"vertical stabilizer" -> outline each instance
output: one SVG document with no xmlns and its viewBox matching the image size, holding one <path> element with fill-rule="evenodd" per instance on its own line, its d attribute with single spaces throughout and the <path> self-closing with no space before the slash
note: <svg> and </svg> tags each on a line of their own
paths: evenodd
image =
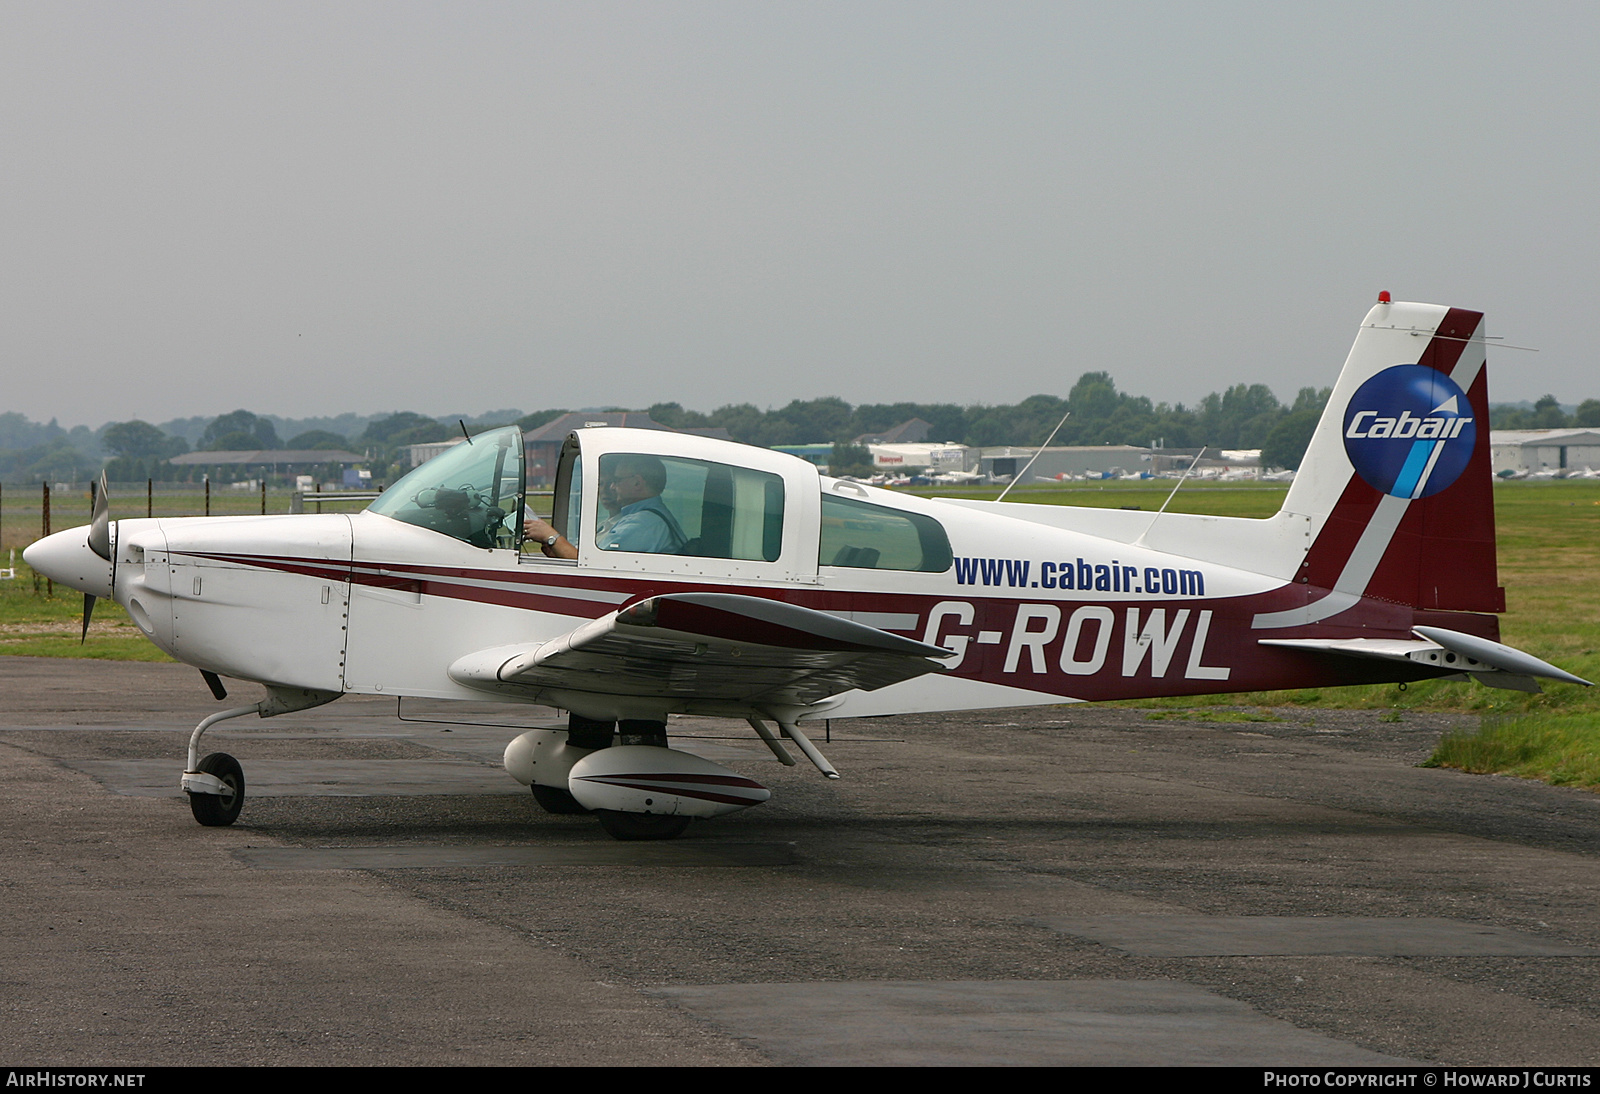
<svg viewBox="0 0 1600 1094">
<path fill-rule="evenodd" d="M 1289 628 L 1332 618 L 1364 595 L 1419 609 L 1488 612 L 1504 611 L 1504 595 L 1497 583 L 1485 355 L 1481 313 L 1432 305 L 1383 301 L 1365 319 L 1284 504 L 1284 511 L 1310 520 L 1313 540 L 1295 581 L 1328 592 L 1302 607 L 1256 617 L 1256 628 Z"/>
</svg>

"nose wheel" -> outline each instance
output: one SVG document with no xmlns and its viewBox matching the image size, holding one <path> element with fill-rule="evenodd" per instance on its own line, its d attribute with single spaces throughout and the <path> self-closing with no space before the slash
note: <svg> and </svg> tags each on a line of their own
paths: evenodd
<svg viewBox="0 0 1600 1094">
<path fill-rule="evenodd" d="M 235 758 L 225 753 L 212 753 L 197 761 L 200 741 L 207 730 L 218 722 L 254 714 L 264 718 L 321 705 L 339 698 L 342 693 L 268 685 L 268 697 L 254 705 L 233 708 L 210 715 L 198 724 L 190 737 L 186 766 L 180 785 L 189 796 L 192 814 L 199 824 L 211 828 L 232 825 L 240 815 L 245 793 L 245 782 L 241 766 Z M 207 682 L 216 681 L 211 691 L 219 698 L 227 693 L 213 672 Z"/>
<path fill-rule="evenodd" d="M 221 827 L 233 824 L 240 814 L 245 796 L 245 782 L 241 766 L 235 758 L 225 753 L 213 753 L 204 757 L 197 766 L 197 772 L 213 777 L 223 788 L 221 793 L 189 792 L 189 802 L 193 816 L 199 824 L 209 827 Z"/>
</svg>

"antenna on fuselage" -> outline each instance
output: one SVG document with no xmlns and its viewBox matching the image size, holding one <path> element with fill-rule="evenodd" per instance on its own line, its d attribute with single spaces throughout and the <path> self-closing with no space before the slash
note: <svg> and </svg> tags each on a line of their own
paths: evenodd
<svg viewBox="0 0 1600 1094">
<path fill-rule="evenodd" d="M 1051 432 L 1044 443 L 1035 453 L 1021 471 L 1015 474 L 1000 495 L 996 498 L 996 502 L 1002 501 L 1011 488 L 1023 477 L 1054 438 L 1059 430 L 1070 416 L 1070 409 Z"/>
<path fill-rule="evenodd" d="M 464 437 L 469 445 L 473 443 L 469 432 L 468 432 L 463 419 L 458 419 L 458 423 L 460 426 Z"/>
<path fill-rule="evenodd" d="M 1165 512 L 1171 501 L 1197 465 L 1199 459 L 1203 457 L 1207 447 L 1203 445 L 1170 493 L 1158 511 L 1154 514 L 1150 523 L 1144 531 L 1132 544 L 1137 545 L 1143 545 L 1145 538 L 1154 526 L 1159 516 Z"/>
</svg>

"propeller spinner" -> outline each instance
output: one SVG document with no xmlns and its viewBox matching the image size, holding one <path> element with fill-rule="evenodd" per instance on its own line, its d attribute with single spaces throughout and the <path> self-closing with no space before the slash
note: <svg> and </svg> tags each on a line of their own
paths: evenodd
<svg viewBox="0 0 1600 1094">
<path fill-rule="evenodd" d="M 110 597 L 114 590 L 114 569 L 111 526 L 105 477 L 102 473 L 88 532 L 81 527 L 65 529 L 29 545 L 23 552 L 24 561 L 36 571 L 56 582 L 82 591 L 85 595 L 83 633 L 85 637 L 95 601 L 102 597 Z"/>
</svg>

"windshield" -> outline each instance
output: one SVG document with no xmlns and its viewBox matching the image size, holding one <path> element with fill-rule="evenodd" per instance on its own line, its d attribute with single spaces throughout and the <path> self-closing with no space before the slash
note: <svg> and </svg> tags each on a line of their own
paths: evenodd
<svg viewBox="0 0 1600 1094">
<path fill-rule="evenodd" d="M 399 479 L 370 506 L 368 511 L 441 533 L 481 548 L 517 548 L 520 537 L 525 475 L 521 429 L 513 426 L 485 432 L 463 441 Z"/>
</svg>

